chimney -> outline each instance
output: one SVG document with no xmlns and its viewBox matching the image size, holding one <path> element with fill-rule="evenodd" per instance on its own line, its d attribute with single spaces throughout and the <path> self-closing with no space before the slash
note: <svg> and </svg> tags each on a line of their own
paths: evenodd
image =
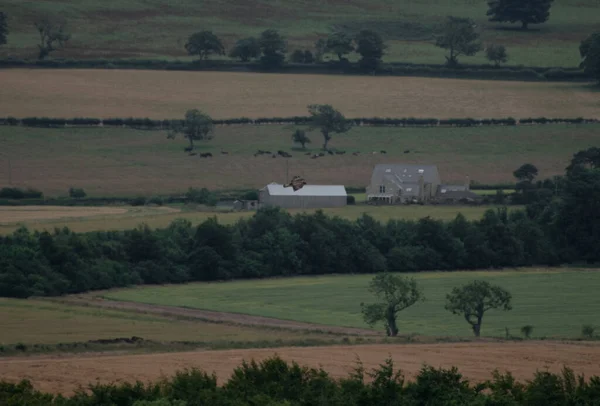
<svg viewBox="0 0 600 406">
<path fill-rule="evenodd" d="M 465 185 L 466 191 L 469 191 L 470 189 L 470 181 L 469 176 L 466 176 Z"/>
</svg>

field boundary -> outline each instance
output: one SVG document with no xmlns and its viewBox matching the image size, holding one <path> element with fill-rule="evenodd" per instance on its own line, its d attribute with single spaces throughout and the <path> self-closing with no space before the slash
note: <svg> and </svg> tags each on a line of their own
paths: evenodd
<svg viewBox="0 0 600 406">
<path fill-rule="evenodd" d="M 600 119 L 579 117 L 573 118 L 550 118 L 544 117 L 530 118 L 494 118 L 484 119 L 462 118 L 439 119 L 435 118 L 421 118 L 405 117 L 401 118 L 381 117 L 361 117 L 347 119 L 357 126 L 394 127 L 441 127 L 445 128 L 454 127 L 510 126 L 523 125 L 580 124 L 595 124 L 600 123 Z M 0 119 L 0 125 L 42 128 L 96 128 L 100 127 L 141 129 L 148 130 L 170 130 L 174 124 L 183 124 L 183 119 L 171 119 L 155 120 L 148 118 L 75 118 L 29 117 L 21 118 L 5 117 Z M 290 117 L 265 117 L 253 119 L 245 117 L 213 120 L 213 125 L 266 125 L 270 124 L 279 125 L 287 124 L 302 125 L 308 125 L 311 121 L 311 116 L 294 116 Z"/>
</svg>

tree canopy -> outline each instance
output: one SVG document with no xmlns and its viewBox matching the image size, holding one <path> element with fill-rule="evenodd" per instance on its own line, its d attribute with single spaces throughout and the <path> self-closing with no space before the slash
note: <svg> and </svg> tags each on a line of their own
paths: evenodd
<svg viewBox="0 0 600 406">
<path fill-rule="evenodd" d="M 7 43 L 7 36 L 9 32 L 8 27 L 6 14 L 5 13 L 0 11 L 0 45 L 3 45 Z"/>
<path fill-rule="evenodd" d="M 272 29 L 269 29 L 262 32 L 259 40 L 259 44 L 262 55 L 261 60 L 261 65 L 267 69 L 280 67 L 285 62 L 285 54 L 287 51 L 287 42 L 283 36 L 276 30 Z"/>
<path fill-rule="evenodd" d="M 352 127 L 352 123 L 346 119 L 344 115 L 330 105 L 313 104 L 308 106 L 308 108 L 311 118 L 311 129 L 319 129 L 324 137 L 323 149 L 327 149 L 328 144 L 331 138 L 331 133 L 339 133 L 337 134 L 348 132 Z"/>
<path fill-rule="evenodd" d="M 174 122 L 172 126 L 173 130 L 169 131 L 168 138 L 173 139 L 179 133 L 183 134 L 190 142 L 190 150 L 194 149 L 194 140 L 205 140 L 212 139 L 213 135 L 214 126 L 212 118 L 208 115 L 196 109 L 193 109 L 186 112 L 183 122 Z"/>
<path fill-rule="evenodd" d="M 581 66 L 587 74 L 594 78 L 600 83 L 600 32 L 595 32 L 587 38 L 581 43 L 579 48 L 582 59 Z"/>
<path fill-rule="evenodd" d="M 513 176 L 520 182 L 525 181 L 531 183 L 535 178 L 538 174 L 538 170 L 536 166 L 532 164 L 528 163 L 521 165 L 518 169 L 513 172 Z"/>
<path fill-rule="evenodd" d="M 367 305 L 361 303 L 362 314 L 366 323 L 372 326 L 381 321 L 384 323 L 386 332 L 388 336 L 397 336 L 399 330 L 397 326 L 397 316 L 399 312 L 413 305 L 419 301 L 424 300 L 422 292 L 419 288 L 414 278 L 399 277 L 388 273 L 381 273 L 373 278 L 369 286 L 369 290 L 380 300 L 376 303 Z"/>
<path fill-rule="evenodd" d="M 382 59 L 385 53 L 386 47 L 382 37 L 376 32 L 371 30 L 362 30 L 355 36 L 356 46 L 356 52 L 361 55 L 361 59 L 359 60 L 359 64 L 362 70 L 369 71 L 375 71 L 380 67 Z"/>
<path fill-rule="evenodd" d="M 66 43 L 71 39 L 71 34 L 68 32 L 66 23 L 53 21 L 49 19 L 43 19 L 34 23 L 40 37 L 40 42 L 38 45 L 39 50 L 38 59 L 42 60 L 55 50 L 65 47 Z"/>
<path fill-rule="evenodd" d="M 292 138 L 293 142 L 301 144 L 301 145 L 304 150 L 306 144 L 311 142 L 309 138 L 306 134 L 304 130 L 298 129 L 292 134 Z"/>
<path fill-rule="evenodd" d="M 461 287 L 455 287 L 446 298 L 447 302 L 445 308 L 454 314 L 463 316 L 467 322 L 471 325 L 475 336 L 479 337 L 484 313 L 493 309 L 499 309 L 507 311 L 512 309 L 510 302 L 511 300 L 511 294 L 501 287 L 492 285 L 489 282 L 476 280 Z"/>
<path fill-rule="evenodd" d="M 486 48 L 486 58 L 497 66 L 501 63 L 506 63 L 508 59 L 508 54 L 507 56 L 506 48 L 502 45 L 489 44 Z"/>
<path fill-rule="evenodd" d="M 441 27 L 440 32 L 436 39 L 436 46 L 450 51 L 450 53 L 446 58 L 448 65 L 453 66 L 458 64 L 458 57 L 462 55 L 468 56 L 472 56 L 481 50 L 482 45 L 479 41 L 479 34 L 476 30 L 476 26 L 472 19 L 449 16 Z"/>
<path fill-rule="evenodd" d="M 488 0 L 488 4 L 489 8 L 486 15 L 490 16 L 489 21 L 496 22 L 511 22 L 509 23 L 521 22 L 523 29 L 527 29 L 529 24 L 540 24 L 547 21 L 550 14 L 550 10 L 553 0 Z"/>
<path fill-rule="evenodd" d="M 238 58 L 245 63 L 251 59 L 255 59 L 259 57 L 261 52 L 260 45 L 258 39 L 251 37 L 239 39 L 231 50 L 229 56 L 232 58 Z"/>
<path fill-rule="evenodd" d="M 205 60 L 209 58 L 209 56 L 213 54 L 218 55 L 225 55 L 225 49 L 219 38 L 211 31 L 201 31 L 193 34 L 189 37 L 185 45 L 185 48 L 189 55 L 198 55 L 200 60 Z"/>
<path fill-rule="evenodd" d="M 326 52 L 331 53 L 337 56 L 340 61 L 345 60 L 344 56 L 354 51 L 353 39 L 351 35 L 343 31 L 336 31 L 327 38 L 325 48 Z"/>
</svg>

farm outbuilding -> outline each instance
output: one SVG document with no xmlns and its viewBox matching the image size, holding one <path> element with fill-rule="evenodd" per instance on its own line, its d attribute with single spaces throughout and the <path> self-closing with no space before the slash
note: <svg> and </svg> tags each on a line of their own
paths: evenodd
<svg viewBox="0 0 600 406">
<path fill-rule="evenodd" d="M 347 205 L 347 193 L 344 186 L 340 185 L 305 185 L 300 189 L 294 191 L 292 187 L 285 187 L 281 184 L 271 183 L 259 191 L 259 203 L 261 207 L 268 206 L 276 206 L 284 208 L 319 208 L 342 207 Z"/>
</svg>

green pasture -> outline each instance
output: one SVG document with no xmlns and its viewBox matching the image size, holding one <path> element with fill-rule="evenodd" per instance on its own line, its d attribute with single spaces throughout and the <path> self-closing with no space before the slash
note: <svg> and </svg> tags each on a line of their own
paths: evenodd
<svg viewBox="0 0 600 406">
<path fill-rule="evenodd" d="M 484 317 L 482 331 L 483 336 L 504 336 L 507 327 L 512 335 L 520 335 L 519 329 L 526 324 L 534 326 L 533 337 L 576 337 L 580 335 L 581 326 L 585 324 L 600 325 L 600 296 L 596 293 L 600 287 L 600 271 L 557 268 L 558 269 L 544 269 L 466 272 L 439 272 L 408 274 L 415 277 L 423 289 L 426 300 L 400 313 L 399 324 L 401 334 L 413 333 L 431 336 L 468 336 L 472 334 L 469 326 L 462 317 L 453 315 L 444 310 L 445 296 L 451 289 L 476 279 L 485 280 L 508 289 L 513 294 L 513 310 L 508 312 L 490 311 Z M 109 299 L 120 300 L 240 313 L 340 326 L 366 327 L 360 315 L 360 303 L 374 300 L 367 288 L 372 275 L 341 276 L 304 277 L 212 283 L 199 283 L 175 286 L 145 287 L 108 292 L 104 296 Z"/>
<path fill-rule="evenodd" d="M 511 65 L 562 66 L 576 67 L 579 62 L 578 46 L 581 40 L 599 27 L 600 4 L 594 0 L 563 0 L 554 2 L 549 22 L 541 25 L 533 25 L 527 33 L 517 29 L 519 25 L 491 23 L 486 20 L 486 1 L 458 0 L 439 1 L 435 0 L 355 0 L 341 2 L 282 0 L 274 2 L 262 0 L 242 2 L 232 0 L 220 1 L 203 1 L 183 0 L 166 4 L 158 0 L 110 0 L 99 2 L 88 0 L 73 2 L 36 0 L 24 2 L 20 0 L 5 0 L 2 7 L 9 17 L 10 34 L 7 45 L 1 51 L 2 55 L 35 56 L 38 37 L 32 22 L 41 17 L 61 18 L 68 21 L 73 37 L 66 51 L 56 52 L 56 56 L 78 57 L 185 58 L 184 45 L 190 33 L 201 30 L 212 30 L 222 37 L 227 46 L 231 46 L 237 38 L 258 34 L 266 28 L 276 28 L 288 37 L 290 50 L 311 47 L 316 37 L 325 35 L 333 29 L 340 28 L 353 32 L 364 28 L 380 30 L 389 43 L 387 60 L 426 63 L 444 63 L 443 51 L 432 46 L 433 31 L 446 15 L 470 17 L 476 20 L 485 43 L 499 43 L 507 46 Z M 482 53 L 475 57 L 462 59 L 466 63 L 483 63 L 485 59 Z"/>
</svg>

